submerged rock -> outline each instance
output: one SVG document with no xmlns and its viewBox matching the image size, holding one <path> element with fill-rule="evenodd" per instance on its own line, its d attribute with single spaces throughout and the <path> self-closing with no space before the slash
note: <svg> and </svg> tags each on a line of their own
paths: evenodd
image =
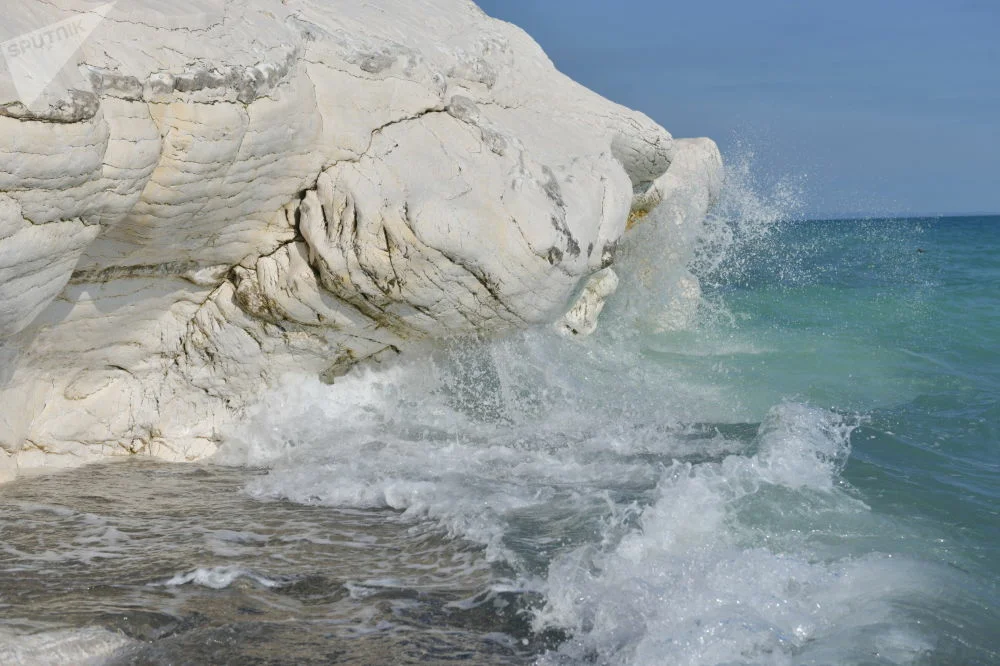
<svg viewBox="0 0 1000 666">
<path fill-rule="evenodd" d="M 334 377 L 355 362 L 395 354 L 424 340 L 451 335 L 487 335 L 559 320 L 584 281 L 611 265 L 627 221 L 667 199 L 677 211 L 706 208 L 718 182 L 717 150 L 706 139 L 675 174 L 673 138 L 648 118 L 604 99 L 560 74 L 536 44 L 517 27 L 488 17 L 467 0 L 349 2 L 234 0 L 183 0 L 166 9 L 152 0 L 125 0 L 112 6 L 30 1 L 10 7 L 4 54 L 11 80 L 0 87 L 0 478 L 27 466 L 74 464 L 96 456 L 142 453 L 180 461 L 211 454 L 222 430 L 287 372 Z M 49 85 L 31 93 L 20 76 L 28 70 Z M 30 36 L 47 35 L 44 50 L 30 51 Z M 53 51 L 71 46 L 65 66 Z"/>
</svg>

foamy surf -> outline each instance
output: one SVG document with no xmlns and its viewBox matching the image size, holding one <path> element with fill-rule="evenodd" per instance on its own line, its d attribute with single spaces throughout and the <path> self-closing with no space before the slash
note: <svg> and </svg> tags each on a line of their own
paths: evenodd
<svg viewBox="0 0 1000 666">
<path fill-rule="evenodd" d="M 200 567 L 191 571 L 177 574 L 160 584 L 164 586 L 171 587 L 191 584 L 198 585 L 214 589 L 224 589 L 240 580 L 244 580 L 263 587 L 277 587 L 280 582 L 241 567 L 231 566 L 221 566 L 217 567 Z"/>
<path fill-rule="evenodd" d="M 128 638 L 116 633 L 96 628 L 54 630 L 20 634 L 0 628 L 0 662 L 6 666 L 64 666 L 69 663 L 81 666 L 98 666 L 106 662 L 109 657 L 132 642 Z"/>
<path fill-rule="evenodd" d="M 586 395 L 599 385 L 586 362 L 570 364 L 549 346 L 565 344 L 556 338 L 532 335 L 477 350 L 488 369 L 474 375 L 486 382 L 477 390 L 498 390 L 507 377 L 529 371 L 548 377 L 544 392 L 519 396 L 524 409 L 476 414 L 464 409 L 470 383 L 455 389 L 452 361 L 402 364 L 385 373 L 357 372 L 334 387 L 299 381 L 271 397 L 280 410 L 263 410 L 228 450 L 229 460 L 268 466 L 270 472 L 247 486 L 251 496 L 339 507 L 363 506 L 396 509 L 403 520 L 436 522 L 454 536 L 480 543 L 507 574 L 493 583 L 541 594 L 545 602 L 531 610 L 535 632 L 556 631 L 572 638 L 545 655 L 541 663 L 792 663 L 798 655 L 844 650 L 881 655 L 885 663 L 912 663 L 928 650 L 927 640 L 892 609 L 898 595 L 920 595 L 933 572 L 897 554 L 847 555 L 822 543 L 835 529 L 876 531 L 885 528 L 839 477 L 850 451 L 850 436 L 860 419 L 796 403 L 777 404 L 756 427 L 694 425 L 679 421 L 657 395 L 663 386 L 619 382 L 616 394 Z M 679 412 L 690 418 L 701 400 L 688 397 Z M 420 385 L 417 398 L 408 389 Z"/>
<path fill-rule="evenodd" d="M 867 507 L 838 489 L 838 471 L 846 457 L 850 430 L 841 417 L 796 405 L 782 405 L 771 412 L 759 431 L 757 454 L 696 465 L 676 462 L 665 471 L 655 503 L 645 509 L 636 527 L 611 549 L 586 546 L 561 555 L 551 564 L 545 590 L 547 605 L 536 617 L 536 627 L 561 626 L 575 637 L 541 663 L 576 663 L 586 661 L 629 664 L 810 663 L 815 653 L 881 657 L 882 663 L 911 663 L 927 652 L 929 642 L 914 630 L 901 631 L 891 604 L 895 595 L 920 592 L 929 572 L 912 562 L 901 562 L 890 554 L 840 558 L 808 536 L 829 528 L 830 521 L 868 522 Z M 787 529 L 779 531 L 759 517 L 769 514 Z M 896 645 L 891 655 L 880 645 Z"/>
<path fill-rule="evenodd" d="M 491 588 L 539 595 L 523 609 L 536 633 L 563 637 L 540 657 L 541 663 L 691 664 L 788 663 L 840 654 L 849 660 L 902 664 L 918 662 L 932 647 L 915 620 L 897 607 L 921 599 L 942 573 L 907 556 L 892 543 L 905 533 L 873 513 L 842 478 L 853 432 L 865 418 L 788 399 L 764 408 L 739 385 L 711 380 L 663 357 L 665 350 L 692 360 L 695 367 L 778 352 L 768 343 L 744 335 L 723 300 L 685 287 L 694 278 L 722 283 L 747 272 L 753 248 L 761 246 L 793 200 L 787 183 L 776 182 L 765 198 L 746 161 L 736 161 L 718 215 L 683 229 L 641 226 L 623 248 L 623 291 L 610 303 L 603 331 L 589 341 L 566 340 L 545 331 L 530 331 L 500 342 L 457 341 L 428 358 L 402 361 L 385 370 L 357 370 L 328 387 L 312 379 L 289 378 L 224 446 L 219 461 L 268 468 L 246 487 L 251 497 L 341 508 L 393 509 L 403 522 L 437 524 L 451 536 L 480 544 L 495 570 Z M 864 534 L 865 548 L 845 548 L 837 534 Z M 666 246 L 676 262 L 656 262 Z M 689 292 L 696 302 L 678 300 L 679 290 Z"/>
<path fill-rule="evenodd" d="M 455 341 L 375 370 L 358 368 L 329 386 L 311 377 L 287 377 L 227 439 L 214 465 L 191 467 L 138 462 L 90 467 L 83 474 L 25 478 L 0 490 L 0 562 L 7 585 L 0 590 L 5 612 L 35 628 L 98 626 L 129 641 L 107 663 L 381 663 L 467 660 L 486 664 L 870 664 L 995 663 L 997 614 L 989 456 L 975 446 L 996 420 L 991 394 L 971 391 L 988 362 L 957 367 L 956 355 L 983 342 L 975 336 L 941 354 L 923 338 L 941 329 L 958 341 L 967 330 L 951 317 L 921 318 L 940 309 L 923 292 L 932 281 L 912 259 L 912 224 L 775 225 L 787 203 L 787 183 L 761 187 L 737 160 L 719 216 L 683 230 L 641 225 L 621 249 L 622 288 L 609 303 L 596 336 L 582 341 L 535 329 L 498 341 Z M 687 262 L 683 270 L 655 264 L 667 245 Z M 871 290 L 872 266 L 889 256 L 893 267 Z M 885 332 L 913 334 L 899 349 L 886 342 Z"/>
</svg>

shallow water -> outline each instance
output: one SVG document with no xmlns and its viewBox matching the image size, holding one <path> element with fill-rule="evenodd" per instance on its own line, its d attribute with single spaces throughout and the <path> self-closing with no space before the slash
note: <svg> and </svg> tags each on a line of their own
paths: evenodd
<svg viewBox="0 0 1000 666">
<path fill-rule="evenodd" d="M 19 480 L 0 489 L 0 663 L 192 663 L 337 663 L 746 664 L 990 664 L 1000 662 L 1000 431 L 1000 218 L 781 222 L 788 202 L 737 180 L 715 218 L 682 234 L 648 225 L 622 248 L 623 283 L 597 336 L 581 342 L 534 330 L 497 343 L 456 342 L 378 372 L 356 371 L 329 387 L 312 378 L 293 377 L 234 432 L 213 465 L 120 463 Z M 689 274 L 656 261 L 667 244 L 700 280 L 702 295 L 695 305 L 676 302 L 677 285 Z"/>
<path fill-rule="evenodd" d="M 284 502 L 258 502 L 241 492 L 246 483 L 264 472 L 220 467 L 131 462 L 88 467 L 78 472 L 26 479 L 3 489 L 2 530 L 3 626 L 10 644 L 0 648 L 0 663 L 45 659 L 50 648 L 44 638 L 58 628 L 89 627 L 115 632 L 123 646 L 108 663 L 378 663 L 460 658 L 473 653 L 477 662 L 518 663 L 537 639 L 512 612 L 517 602 L 498 592 L 488 600 L 473 598 L 488 586 L 492 571 L 478 547 L 446 535 L 430 523 L 411 524 L 390 510 L 327 509 Z M 88 632 L 79 639 L 57 635 L 67 652 L 51 663 L 69 663 L 114 643 Z M 14 636 L 39 632 L 42 648 Z"/>
</svg>

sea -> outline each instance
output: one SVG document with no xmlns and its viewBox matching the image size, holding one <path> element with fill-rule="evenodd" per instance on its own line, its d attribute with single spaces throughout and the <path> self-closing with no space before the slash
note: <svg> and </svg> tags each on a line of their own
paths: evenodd
<svg viewBox="0 0 1000 666">
<path fill-rule="evenodd" d="M 328 386 L 314 377 L 289 377 L 228 434 L 216 459 L 191 465 L 132 460 L 22 477 L 0 488 L 0 664 L 774 664 L 995 665 L 1000 656 L 1000 216 L 802 220 L 796 182 L 762 179 L 739 158 L 729 165 L 723 197 L 705 222 L 647 218 L 623 240 L 615 264 L 622 281 L 593 337 L 569 339 L 543 327 L 495 340 L 450 340 L 375 368 L 359 368 Z"/>
</svg>

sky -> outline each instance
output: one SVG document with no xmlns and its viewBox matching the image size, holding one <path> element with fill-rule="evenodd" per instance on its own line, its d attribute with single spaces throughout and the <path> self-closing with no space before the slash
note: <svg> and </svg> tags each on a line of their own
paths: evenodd
<svg viewBox="0 0 1000 666">
<path fill-rule="evenodd" d="M 676 136 L 711 136 L 730 160 L 753 154 L 753 166 L 768 178 L 787 178 L 801 184 L 805 214 L 814 217 L 842 214 L 931 214 L 1000 212 L 1000 0 L 686 0 L 476 0 L 488 14 L 517 24 L 538 41 L 561 71 L 612 100 L 646 113 Z"/>
</svg>

